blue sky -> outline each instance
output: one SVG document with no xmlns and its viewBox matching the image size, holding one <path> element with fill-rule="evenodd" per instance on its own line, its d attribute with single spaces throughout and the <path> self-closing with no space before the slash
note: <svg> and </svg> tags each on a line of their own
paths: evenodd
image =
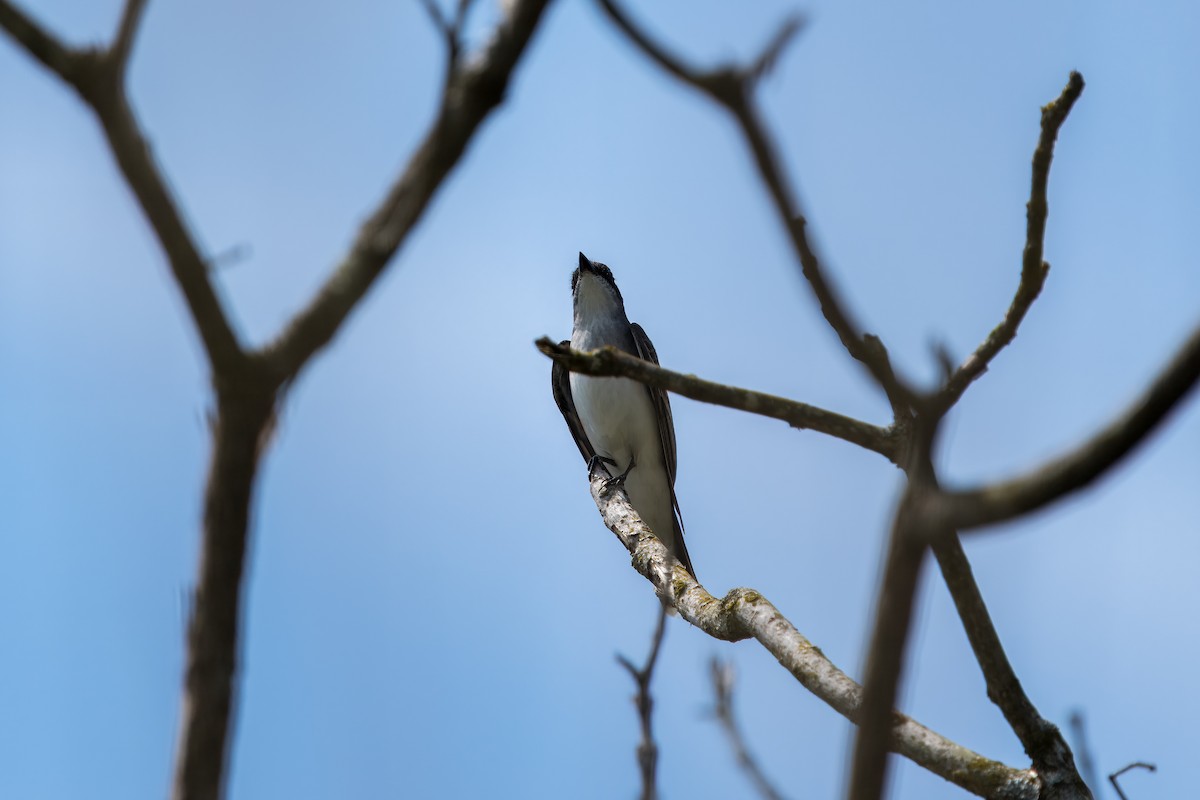
<svg viewBox="0 0 1200 800">
<path fill-rule="evenodd" d="M 230 797 L 633 797 L 637 786 L 632 685 L 612 655 L 643 656 L 657 604 L 590 502 L 582 463 L 550 396 L 548 364 L 531 341 L 570 329 L 569 275 L 579 250 L 609 264 L 665 365 L 886 423 L 886 405 L 820 320 L 730 122 L 632 53 L 589 3 L 568 0 L 552 8 L 508 95 L 381 282 L 293 391 L 258 491 Z M 933 342 L 963 357 L 1000 318 L 1016 285 L 1038 111 L 1078 68 L 1089 85 L 1063 130 L 1051 178 L 1047 286 L 1016 339 L 952 414 L 938 459 L 951 486 L 1009 475 L 1067 448 L 1125 406 L 1200 319 L 1198 12 L 1191 4 L 811 2 L 809 26 L 764 87 L 763 101 L 831 272 L 851 304 L 912 376 L 933 378 Z M 194 577 L 209 398 L 199 345 L 155 243 L 83 105 L 4 39 L 0 58 L 0 470 L 1 797 L 157 797 L 167 792 L 177 721 L 187 593 Z M 132 64 L 130 94 L 204 249 L 248 253 L 219 272 L 220 290 L 246 340 L 261 343 L 311 295 L 424 132 L 440 85 L 440 44 L 415 2 L 151 4 Z M 1101 770 L 1150 759 L 1161 771 L 1126 778 L 1137 800 L 1184 797 L 1200 776 L 1193 751 L 1200 698 L 1189 677 L 1200 655 L 1200 416 L 1193 398 L 1159 435 L 1094 490 L 1021 523 L 970 536 L 965 544 L 1009 654 L 1034 702 L 1055 722 L 1082 708 Z M 717 595 L 742 584 L 762 591 L 841 667 L 858 674 L 882 542 L 900 475 L 878 456 L 783 424 L 677 399 L 678 490 L 698 577 Z M 743 797 L 749 792 L 708 712 L 707 660 L 715 654 L 737 663 L 740 716 L 767 771 L 791 797 L 837 797 L 851 729 L 752 643 L 720 644 L 673 620 L 656 683 L 663 797 Z M 931 571 L 923 584 L 902 709 L 984 755 L 1023 765 L 1020 747 L 990 703 L 944 589 Z M 646 23 L 699 61 L 752 55 L 794 4 L 670 3 L 643 12 Z M 107 40 L 119 11 L 117 0 L 40 0 L 24 6 L 73 43 Z M 899 761 L 893 798 L 963 797 L 941 780 Z M 482 35 L 497 11 L 481 4 L 471 29 Z"/>
</svg>

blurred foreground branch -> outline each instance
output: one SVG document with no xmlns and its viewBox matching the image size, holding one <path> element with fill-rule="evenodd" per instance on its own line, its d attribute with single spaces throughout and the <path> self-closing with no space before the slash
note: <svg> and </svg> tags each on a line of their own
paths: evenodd
<svg viewBox="0 0 1200 800">
<path fill-rule="evenodd" d="M 156 235 L 182 293 L 209 362 L 216 405 L 212 428 L 213 445 L 204 498 L 203 534 L 194 608 L 189 628 L 186 673 L 173 795 L 178 800 L 211 800 L 224 796 L 239 654 L 243 578 L 258 467 L 269 443 L 277 408 L 295 377 L 333 337 L 396 253 L 491 111 L 502 102 L 510 79 L 537 26 L 548 0 L 515 0 L 477 56 L 464 63 L 458 43 L 468 3 L 461 2 L 454 22 L 443 29 L 449 51 L 445 82 L 433 123 L 387 194 L 360 229 L 355 242 L 309 305 L 300 311 L 273 342 L 259 350 L 248 349 L 238 339 L 212 282 L 209 268 L 128 101 L 125 86 L 126 70 L 146 4 L 145 0 L 127 0 L 110 48 L 70 48 L 9 1 L 0 0 L 0 26 L 30 55 L 74 89 L 97 116 L 117 165 Z"/>
</svg>

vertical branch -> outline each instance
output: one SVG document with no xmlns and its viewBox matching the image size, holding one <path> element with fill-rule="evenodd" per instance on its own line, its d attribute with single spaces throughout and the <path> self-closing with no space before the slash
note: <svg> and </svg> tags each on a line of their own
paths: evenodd
<svg viewBox="0 0 1200 800">
<path fill-rule="evenodd" d="M 1070 714 L 1069 723 L 1074 741 L 1074 749 L 1078 757 L 1080 773 L 1085 782 L 1092 790 L 1094 795 L 1098 795 L 1100 784 L 1091 749 L 1088 744 L 1084 715 L 1079 709 Z"/>
<path fill-rule="evenodd" d="M 205 491 L 202 548 L 199 574 L 189 628 L 185 682 L 173 794 L 174 800 L 211 800 L 223 796 L 230 744 L 238 660 L 244 569 L 256 473 L 273 425 L 276 397 L 274 387 L 249 375 L 240 380 L 217 383 L 217 410 L 212 432 L 214 445 Z"/>
<path fill-rule="evenodd" d="M 629 672 L 638 688 L 634 700 L 638 712 L 641 736 L 636 752 L 642 784 L 641 800 L 657 800 L 657 769 L 658 749 L 654 739 L 652 722 L 653 700 L 650 690 L 650 685 L 665 632 L 667 609 L 665 605 L 660 605 L 650 651 L 644 666 L 638 669 L 623 655 L 617 655 L 617 661 Z"/>
<path fill-rule="evenodd" d="M 881 585 L 878 595 L 864 674 L 863 698 L 858 716 L 849 787 L 847 797 L 851 800 L 876 800 L 882 796 L 887 774 L 887 755 L 892 746 L 893 714 L 913 612 L 919 577 L 925 551 L 923 524 L 918 508 L 922 501 L 923 486 L 914 483 L 909 486 L 897 512 L 891 532 Z"/>
</svg>

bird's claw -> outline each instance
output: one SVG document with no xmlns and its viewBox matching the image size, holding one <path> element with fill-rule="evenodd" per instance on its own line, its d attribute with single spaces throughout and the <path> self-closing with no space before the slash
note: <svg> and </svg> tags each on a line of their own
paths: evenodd
<svg viewBox="0 0 1200 800">
<path fill-rule="evenodd" d="M 630 472 L 636 465 L 636 459 L 631 458 L 630 464 L 620 475 L 613 477 L 609 477 L 604 483 L 602 489 L 602 493 L 606 495 L 610 494 L 618 488 L 624 488 L 626 479 Z M 611 459 L 602 459 L 616 467 L 616 462 Z"/>
<path fill-rule="evenodd" d="M 588 463 L 588 470 L 589 478 L 595 475 L 597 470 L 602 470 L 605 474 L 609 476 L 608 480 L 613 480 L 605 464 L 615 466 L 618 464 L 613 459 L 598 455 L 593 455 Z"/>
</svg>

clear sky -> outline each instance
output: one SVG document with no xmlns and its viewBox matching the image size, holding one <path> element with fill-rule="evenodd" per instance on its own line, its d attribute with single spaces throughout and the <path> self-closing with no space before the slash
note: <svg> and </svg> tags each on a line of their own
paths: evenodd
<svg viewBox="0 0 1200 800">
<path fill-rule="evenodd" d="M 631 52 L 589 2 L 566 0 L 553 6 L 508 95 L 376 289 L 293 390 L 258 488 L 230 798 L 634 797 L 637 785 L 632 684 L 612 656 L 643 657 L 657 604 L 589 499 L 583 465 L 551 398 L 548 364 L 531 342 L 570 331 L 569 276 L 579 250 L 608 264 L 666 366 L 887 423 L 886 405 L 819 318 L 730 122 Z M 1050 185 L 1049 282 L 1017 338 L 952 414 L 938 460 L 952 486 L 1014 474 L 1072 445 L 1124 407 L 1200 319 L 1200 55 L 1198 7 L 1190 3 L 813 2 L 809 26 L 764 87 L 763 100 L 829 266 L 853 307 L 912 376 L 932 378 L 934 342 L 963 357 L 1002 315 L 1017 281 L 1038 111 L 1078 68 L 1089 84 L 1061 136 Z M 5 39 L 0 42 L 0 790 L 0 798 L 145 798 L 166 794 L 177 724 L 187 594 L 194 579 L 209 397 L 198 341 L 158 249 L 84 106 Z M 154 0 L 132 59 L 131 94 L 160 160 L 207 252 L 245 251 L 217 273 L 221 292 L 246 340 L 260 343 L 313 293 L 428 125 L 444 57 L 417 2 L 254 3 Z M 1153 760 L 1161 771 L 1126 778 L 1137 800 L 1187 797 L 1197 784 L 1195 664 L 1200 660 L 1200 410 L 1193 398 L 1152 441 L 1093 491 L 1019 524 L 972 535 L 965 544 L 1009 654 L 1034 702 L 1055 722 L 1082 708 L 1100 769 Z M 858 675 L 882 541 L 901 478 L 881 457 L 783 424 L 677 398 L 678 491 L 698 576 L 713 593 L 754 586 L 846 671 Z M 750 793 L 711 717 L 706 660 L 715 655 L 736 662 L 740 717 L 767 771 L 791 798 L 838 797 L 851 729 L 752 643 L 720 644 L 674 619 L 655 685 L 663 797 L 743 798 Z M 944 586 L 925 575 L 901 708 L 989 758 L 1028 763 L 986 694 Z M 666 3 L 642 12 L 647 25 L 705 62 L 754 54 L 793 3 Z M 108 39 L 119 0 L 27 0 L 23 6 L 75 44 Z M 963 793 L 905 763 L 892 779 L 894 798 L 954 798 Z M 497 9 L 482 3 L 471 28 L 482 36 Z"/>
</svg>

